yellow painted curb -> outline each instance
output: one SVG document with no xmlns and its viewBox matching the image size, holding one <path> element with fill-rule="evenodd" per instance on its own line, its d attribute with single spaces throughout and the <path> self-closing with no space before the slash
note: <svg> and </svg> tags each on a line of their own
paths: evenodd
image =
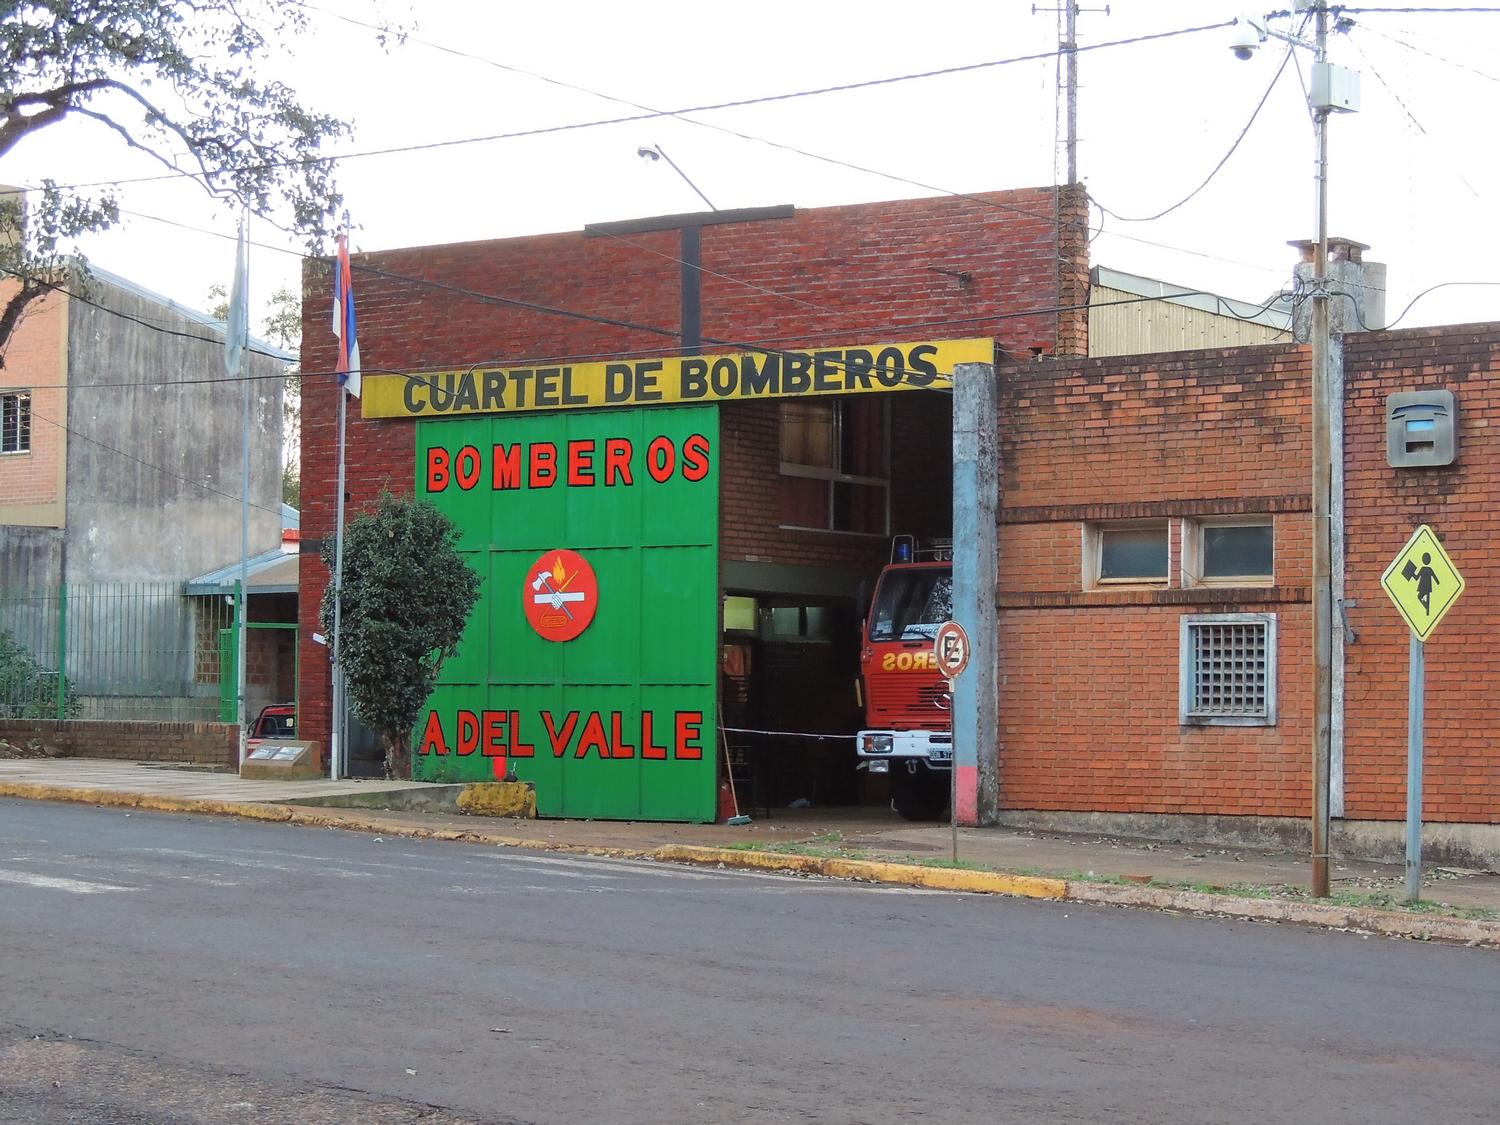
<svg viewBox="0 0 1500 1125">
<path fill-rule="evenodd" d="M 529 782 L 510 781 L 466 784 L 461 790 L 456 801 L 458 808 L 464 812 L 473 815 L 527 819 L 537 819 L 535 785 Z"/>
<path fill-rule="evenodd" d="M 281 822 L 293 819 L 292 809 L 287 806 L 195 798 L 178 798 L 124 791 L 26 783 L 0 783 L 0 797 L 85 803 L 109 807 L 134 808 L 151 811 L 237 816 L 245 818 Z"/>
<path fill-rule="evenodd" d="M 1500 947 L 1500 922 L 1279 899 L 1256 899 L 1151 886 L 1129 886 L 878 861 L 855 860 L 692 845 L 669 845 L 647 848 L 589 845 L 503 834 L 478 826 L 473 829 L 442 829 L 384 821 L 362 809 L 339 809 L 159 796 L 134 792 L 0 781 L 0 798 L 61 801 L 154 811 L 229 816 L 314 827 L 337 828 L 400 837 L 460 842 L 592 856 L 797 873 L 930 889 L 1171 910 L 1342 929 L 1356 929 L 1393 936 Z"/>
<path fill-rule="evenodd" d="M 749 851 L 682 845 L 670 845 L 656 848 L 650 856 L 659 860 L 778 871 L 787 870 L 830 877 L 960 892 L 1001 894 L 1040 899 L 1063 899 L 1067 893 L 1067 881 L 1060 879 L 876 861 L 841 859 L 762 851 Z"/>
<path fill-rule="evenodd" d="M 65 801 L 127 807 L 136 807 L 142 795 L 134 793 L 77 788 L 45 784 L 6 782 L 0 784 L 0 796 L 36 800 Z"/>
</svg>

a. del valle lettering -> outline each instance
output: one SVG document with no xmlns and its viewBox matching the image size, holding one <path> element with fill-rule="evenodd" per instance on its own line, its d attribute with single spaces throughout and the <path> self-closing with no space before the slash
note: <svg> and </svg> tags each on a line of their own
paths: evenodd
<svg viewBox="0 0 1500 1125">
<path fill-rule="evenodd" d="M 699 760 L 703 759 L 703 711 L 676 711 L 665 717 L 645 710 L 637 718 L 618 711 L 567 712 L 558 715 L 546 710 L 539 713 L 540 730 L 522 731 L 522 712 L 502 710 L 458 710 L 445 727 L 445 716 L 437 710 L 429 712 L 419 749 L 419 754 L 468 756 L 477 753 L 485 757 L 532 758 L 550 752 L 554 758 L 586 758 L 592 754 L 601 759 Z"/>
</svg>

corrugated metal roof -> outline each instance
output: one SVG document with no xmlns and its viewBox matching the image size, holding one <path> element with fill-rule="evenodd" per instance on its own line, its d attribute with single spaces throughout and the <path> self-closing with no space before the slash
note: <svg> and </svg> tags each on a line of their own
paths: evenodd
<svg viewBox="0 0 1500 1125">
<path fill-rule="evenodd" d="M 295 593 L 299 592 L 299 556 L 277 549 L 251 558 L 248 563 L 248 592 L 252 594 Z M 189 580 L 184 587 L 184 594 L 191 596 L 233 595 L 241 572 L 240 561 L 235 562 Z"/>
<path fill-rule="evenodd" d="M 1291 315 L 1280 301 L 1273 301 L 1266 307 L 1193 290 L 1154 279 L 1097 266 L 1091 270 L 1092 286 L 1118 290 L 1143 297 L 1155 297 L 1167 302 L 1201 310 L 1213 314 L 1251 322 L 1284 331 L 1291 327 Z"/>
</svg>

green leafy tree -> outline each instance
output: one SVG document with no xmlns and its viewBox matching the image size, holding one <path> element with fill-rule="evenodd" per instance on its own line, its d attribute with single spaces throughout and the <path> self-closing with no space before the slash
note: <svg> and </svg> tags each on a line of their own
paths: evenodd
<svg viewBox="0 0 1500 1125">
<path fill-rule="evenodd" d="M 288 370 L 283 389 L 282 497 L 284 503 L 300 510 L 300 461 L 301 379 L 300 364 L 293 364 Z M 302 315 L 301 294 L 284 285 L 270 295 L 271 310 L 264 323 L 263 330 L 267 338 L 289 352 L 300 352 Z"/>
<path fill-rule="evenodd" d="M 27 0 L 0 5 L 0 159 L 31 135 L 69 120 L 89 123 L 124 147 L 148 154 L 171 173 L 191 177 L 212 194 L 239 202 L 279 226 L 308 235 L 310 249 L 321 245 L 340 202 L 323 146 L 349 132 L 346 123 L 304 107 L 286 84 L 257 78 L 252 69 L 306 29 L 306 9 L 276 0 Z M 0 355 L 29 304 L 63 282 L 74 238 L 111 227 L 120 218 L 116 193 L 107 189 L 89 195 L 44 180 L 25 208 L 16 194 L 0 197 L 0 271 L 15 282 L 0 308 Z"/>
<path fill-rule="evenodd" d="M 56 718 L 58 690 L 67 691 L 67 686 L 60 673 L 46 670 L 34 657 L 8 630 L 0 628 L 0 718 Z M 76 704 L 69 691 L 66 697 L 66 714 L 76 714 Z"/>
<path fill-rule="evenodd" d="M 421 709 L 433 691 L 442 663 L 454 654 L 479 594 L 480 578 L 457 551 L 458 531 L 447 517 L 426 502 L 383 494 L 373 509 L 347 522 L 344 539 L 341 626 L 338 648 L 350 707 L 364 724 L 380 734 L 386 749 L 386 776 L 410 778 L 412 733 Z M 320 622 L 332 645 L 335 589 L 331 581 L 321 604 Z M 321 557 L 332 575 L 335 562 L 333 537 L 325 539 Z"/>
</svg>

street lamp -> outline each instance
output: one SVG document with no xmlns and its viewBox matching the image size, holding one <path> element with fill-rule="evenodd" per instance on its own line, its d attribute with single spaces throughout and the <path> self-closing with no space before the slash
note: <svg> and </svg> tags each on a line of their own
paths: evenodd
<svg viewBox="0 0 1500 1125">
<path fill-rule="evenodd" d="M 665 152 L 660 145 L 638 147 L 637 156 L 655 163 L 658 159 L 665 160 L 678 176 L 691 187 L 712 211 L 718 210 L 705 194 Z"/>
<path fill-rule="evenodd" d="M 1331 515 L 1332 449 L 1329 392 L 1330 333 L 1328 275 L 1328 116 L 1335 112 L 1353 112 L 1359 109 L 1359 74 L 1327 62 L 1330 7 L 1327 0 L 1296 0 L 1294 11 L 1313 13 L 1316 33 L 1311 41 L 1270 27 L 1266 18 L 1246 16 L 1236 20 L 1231 48 L 1236 57 L 1246 61 L 1269 36 L 1315 53 L 1308 99 L 1315 130 L 1316 239 L 1310 295 L 1313 305 L 1311 338 L 1312 380 L 1312 507 L 1313 511 L 1312 600 L 1314 647 L 1313 782 L 1311 867 L 1312 892 L 1317 898 L 1330 896 L 1329 858 L 1332 667 L 1332 538 Z M 1346 31 L 1352 22 L 1339 16 L 1333 30 Z"/>
</svg>

